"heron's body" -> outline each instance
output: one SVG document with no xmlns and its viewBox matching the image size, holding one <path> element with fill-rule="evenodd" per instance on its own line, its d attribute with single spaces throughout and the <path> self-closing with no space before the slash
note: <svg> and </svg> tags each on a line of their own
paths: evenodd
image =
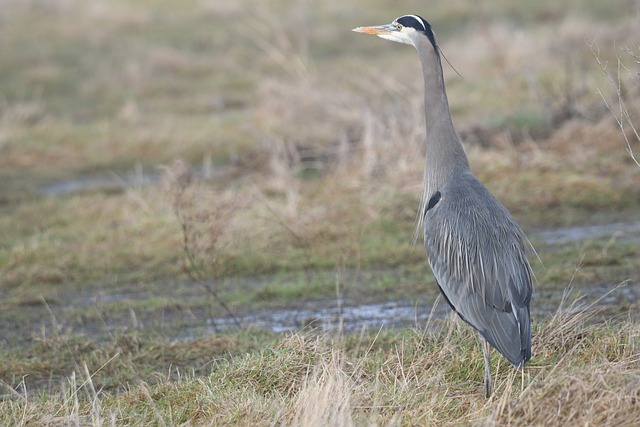
<svg viewBox="0 0 640 427">
<path fill-rule="evenodd" d="M 505 207 L 496 199 L 472 173 L 463 148 L 453 127 L 443 77 L 439 50 L 430 26 L 424 19 L 414 15 L 406 15 L 385 26 L 359 28 L 354 31 L 375 34 L 390 40 L 413 45 L 419 53 L 424 76 L 426 129 L 427 133 L 424 184 L 419 220 L 424 229 L 424 242 L 430 265 L 440 288 L 450 306 L 485 339 L 516 367 L 522 367 L 531 358 L 531 335 L 529 311 L 532 289 L 531 282 L 532 274 L 527 258 L 528 241 Z M 485 362 L 485 396 L 491 393 L 491 380 L 489 368 L 489 352 L 483 347 Z"/>
<path fill-rule="evenodd" d="M 525 249 L 526 239 L 507 211 L 471 173 L 467 172 L 455 176 L 440 188 L 440 202 L 424 213 L 424 242 L 430 265 L 442 292 L 453 309 L 514 365 L 518 366 L 529 360 L 531 354 L 529 308 L 531 293 L 529 268 Z"/>
</svg>

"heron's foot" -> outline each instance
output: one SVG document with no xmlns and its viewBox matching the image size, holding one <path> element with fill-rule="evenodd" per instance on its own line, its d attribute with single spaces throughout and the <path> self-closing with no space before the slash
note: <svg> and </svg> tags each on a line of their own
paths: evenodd
<svg viewBox="0 0 640 427">
<path fill-rule="evenodd" d="M 483 394 L 486 399 L 490 398 L 493 392 L 493 385 L 492 380 L 490 375 L 486 376 L 485 374 L 485 377 L 483 387 Z"/>
<path fill-rule="evenodd" d="M 491 374 L 490 363 L 490 356 L 491 348 L 487 340 L 485 339 L 479 334 L 481 345 L 483 351 L 484 367 L 484 378 L 483 391 L 484 397 L 488 399 L 491 395 L 493 391 L 493 386 Z"/>
<path fill-rule="evenodd" d="M 485 369 L 484 374 L 484 383 L 482 387 L 482 391 L 484 392 L 484 398 L 486 399 L 490 398 L 492 393 L 493 393 L 493 381 L 491 378 L 491 373 L 492 372 L 487 369 Z"/>
</svg>

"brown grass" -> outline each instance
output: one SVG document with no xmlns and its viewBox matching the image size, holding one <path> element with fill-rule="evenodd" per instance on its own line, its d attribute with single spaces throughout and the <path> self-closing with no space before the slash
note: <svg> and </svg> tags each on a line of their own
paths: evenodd
<svg viewBox="0 0 640 427">
<path fill-rule="evenodd" d="M 92 425 L 128 423 L 134 419 L 145 424 L 240 425 L 410 425 L 551 425 L 636 425 L 640 420 L 638 381 L 640 377 L 638 324 L 628 320 L 602 323 L 594 318 L 593 307 L 581 308 L 574 305 L 560 311 L 551 319 L 534 327 L 534 357 L 525 372 L 523 384 L 520 373 L 494 353 L 495 394 L 489 401 L 482 398 L 482 358 L 474 332 L 453 317 L 428 330 L 382 331 L 350 337 L 319 335 L 312 332 L 292 334 L 261 350 L 235 356 L 226 356 L 214 361 L 210 376 L 196 377 L 182 374 L 172 380 L 159 380 L 156 385 L 132 385 L 122 394 L 113 395 L 96 389 L 92 382 L 113 364 L 125 362 L 106 358 L 102 366 L 93 373 L 81 364 L 60 395 L 53 392 L 44 400 L 18 389 L 0 404 L 0 421 L 11 423 L 78 423 Z"/>
</svg>

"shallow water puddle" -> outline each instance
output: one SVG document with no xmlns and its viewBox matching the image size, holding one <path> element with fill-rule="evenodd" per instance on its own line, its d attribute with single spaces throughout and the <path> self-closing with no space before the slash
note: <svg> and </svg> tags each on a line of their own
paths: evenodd
<svg viewBox="0 0 640 427">
<path fill-rule="evenodd" d="M 550 245 L 558 245 L 576 242 L 591 239 L 604 238 L 608 237 L 623 242 L 629 242 L 640 241 L 640 220 L 633 222 L 620 222 L 605 224 L 565 227 L 540 231 L 534 234 L 535 237 L 545 244 Z"/>
<path fill-rule="evenodd" d="M 244 326 L 269 329 L 275 332 L 286 332 L 312 328 L 328 331 L 338 331 L 353 332 L 361 329 L 398 328 L 412 326 L 423 329 L 430 319 L 442 319 L 452 312 L 446 303 L 441 300 L 433 305 L 419 304 L 412 305 L 392 302 L 368 304 L 312 308 L 311 303 L 306 307 L 298 309 L 282 309 L 260 310 L 238 318 Z M 531 309 L 533 317 L 547 317 L 556 312 L 565 295 L 565 308 L 579 296 L 583 297 L 573 308 L 579 309 L 593 303 L 597 308 L 614 310 L 622 305 L 636 302 L 640 297 L 640 284 L 629 283 L 625 285 L 599 286 L 581 289 L 543 291 L 534 296 Z M 206 329 L 196 327 L 185 330 L 182 338 L 191 338 L 196 331 L 202 333 L 212 333 L 235 327 L 234 320 L 229 317 L 223 317 L 208 320 Z"/>
<path fill-rule="evenodd" d="M 359 330 L 363 328 L 373 329 L 386 328 L 399 328 L 411 326 L 421 327 L 425 325 L 429 318 L 440 319 L 444 318 L 450 311 L 446 304 L 436 304 L 435 307 L 421 304 L 411 305 L 392 302 L 370 304 L 316 308 L 261 310 L 239 318 L 243 325 L 272 330 L 274 332 L 287 332 L 306 329 L 319 329 L 327 331 L 340 331 L 350 332 Z M 208 326 L 204 332 L 214 333 L 220 330 L 234 327 L 233 319 L 226 317 L 208 320 Z M 185 331 L 188 336 L 190 331 Z"/>
<path fill-rule="evenodd" d="M 109 175 L 94 175 L 79 177 L 51 183 L 40 188 L 40 193 L 45 196 L 58 197 L 78 192 L 91 191 L 124 190 L 131 187 L 144 187 L 157 184 L 161 181 L 162 174 L 154 172 L 144 172 L 139 165 L 134 171 L 125 174 L 121 176 L 113 172 Z M 194 168 L 190 170 L 194 176 L 208 179 L 223 173 L 224 167 L 217 167 L 209 166 L 207 167 Z"/>
</svg>

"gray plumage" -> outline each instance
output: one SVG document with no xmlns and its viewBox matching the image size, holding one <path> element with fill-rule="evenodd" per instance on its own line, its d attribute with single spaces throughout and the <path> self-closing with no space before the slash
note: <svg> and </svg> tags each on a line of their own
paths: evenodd
<svg viewBox="0 0 640 427">
<path fill-rule="evenodd" d="M 424 215 L 424 243 L 434 275 L 446 299 L 457 313 L 472 326 L 515 366 L 519 366 L 531 358 L 531 344 L 529 306 L 531 295 L 531 275 L 526 255 L 524 236 L 507 211 L 469 171 L 458 176 L 443 185 L 441 201 Z"/>
<path fill-rule="evenodd" d="M 430 26 L 424 19 L 413 14 L 395 19 L 392 24 L 376 27 L 359 27 L 355 31 L 377 35 L 390 40 L 413 45 L 419 53 L 424 76 L 424 96 L 427 137 L 423 192 L 420 206 L 418 225 L 423 227 L 425 247 L 432 270 L 442 292 L 453 309 L 485 339 L 516 367 L 522 367 L 531 358 L 531 335 L 529 309 L 532 292 L 532 273 L 527 257 L 529 244 L 524 234 L 507 210 L 472 173 L 467 158 L 453 126 L 445 88 L 439 49 Z M 489 352 L 483 347 L 485 366 L 485 396 L 491 393 L 491 380 L 489 368 Z"/>
</svg>

